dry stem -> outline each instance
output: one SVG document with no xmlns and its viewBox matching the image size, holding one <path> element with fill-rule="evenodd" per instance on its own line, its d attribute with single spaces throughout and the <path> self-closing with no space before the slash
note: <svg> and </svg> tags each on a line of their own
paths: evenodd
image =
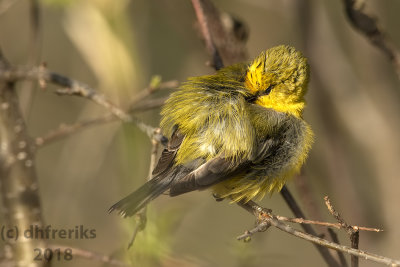
<svg viewBox="0 0 400 267">
<path fill-rule="evenodd" d="M 285 232 L 300 238 L 311 242 L 317 245 L 343 252 L 357 257 L 376 262 L 385 264 L 389 266 L 400 266 L 400 261 L 398 260 L 392 259 L 375 254 L 342 245 L 337 244 L 316 236 L 299 231 L 286 224 L 279 220 L 276 216 L 269 212 L 264 208 L 258 205 L 252 201 L 246 202 L 248 203 L 241 202 L 237 203 L 246 210 L 254 215 L 257 215 L 258 219 L 262 218 L 262 222 L 258 224 L 255 228 L 245 232 L 246 233 L 238 237 L 239 240 L 247 239 L 257 232 L 263 231 L 270 226 L 273 226 Z"/>
<path fill-rule="evenodd" d="M 21 68 L 12 68 L 6 71 L 0 72 L 0 79 L 10 82 L 24 79 L 29 80 L 35 80 L 53 83 L 63 87 L 64 88 L 56 90 L 57 93 L 61 95 L 75 95 L 87 98 L 107 109 L 111 113 L 122 121 L 128 123 L 133 123 L 141 130 L 147 134 L 150 138 L 154 139 L 163 144 L 167 143 L 167 138 L 161 134 L 156 132 L 154 127 L 147 125 L 137 118 L 127 113 L 107 99 L 104 95 L 85 84 L 62 75 L 47 70 L 42 68 L 35 67 L 29 68 L 23 67 Z"/>
</svg>

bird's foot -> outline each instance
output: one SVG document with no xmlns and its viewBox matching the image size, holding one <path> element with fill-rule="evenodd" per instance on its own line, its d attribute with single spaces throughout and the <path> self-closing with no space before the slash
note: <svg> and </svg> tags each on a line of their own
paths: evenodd
<svg viewBox="0 0 400 267">
<path fill-rule="evenodd" d="M 264 208 L 259 206 L 259 207 L 256 208 L 256 223 L 255 221 L 256 226 L 260 225 L 266 222 L 266 219 L 268 219 L 272 217 L 272 210 L 270 209 Z M 267 230 L 269 226 L 266 226 L 265 229 L 261 230 L 263 231 Z"/>
</svg>

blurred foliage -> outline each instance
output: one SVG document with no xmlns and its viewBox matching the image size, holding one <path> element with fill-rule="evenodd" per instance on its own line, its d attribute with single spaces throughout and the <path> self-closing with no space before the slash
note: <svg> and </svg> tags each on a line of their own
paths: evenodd
<svg viewBox="0 0 400 267">
<path fill-rule="evenodd" d="M 41 0 L 41 3 L 45 5 L 56 7 L 61 7 L 59 8 L 67 7 L 67 6 L 76 2 L 81 1 L 79 0 Z"/>
<path fill-rule="evenodd" d="M 307 212 L 312 219 L 331 220 L 323 204 L 323 196 L 328 194 L 348 223 L 385 228 L 385 234 L 361 233 L 361 248 L 390 257 L 399 258 L 400 212 L 398 208 L 400 145 L 400 92 L 399 83 L 388 59 L 348 24 L 341 1 L 293 0 L 278 1 L 254 0 L 215 0 L 215 4 L 222 10 L 234 14 L 245 22 L 250 30 L 248 46 L 250 58 L 273 45 L 286 44 L 295 46 L 308 57 L 311 67 L 311 79 L 305 118 L 312 126 L 317 137 L 306 167 L 303 184 L 308 190 L 307 198 L 303 199 L 301 183 L 289 183 L 290 189 L 298 189 L 297 198 L 305 203 L 314 200 L 315 208 Z M 46 223 L 68 228 L 81 224 L 95 229 L 98 234 L 96 240 L 55 240 L 71 246 L 89 249 L 106 254 L 115 254 L 130 260 L 137 266 L 322 266 L 322 260 L 312 245 L 272 229 L 254 237 L 251 243 L 235 243 L 235 237 L 253 226 L 253 218 L 227 201 L 216 204 L 208 192 L 198 192 L 173 198 L 161 197 L 151 205 L 147 228 L 141 233 L 130 251 L 125 250 L 133 230 L 134 220 L 106 214 L 108 207 L 140 185 L 147 178 L 150 152 L 150 143 L 147 137 L 133 126 L 116 122 L 90 128 L 44 148 L 38 153 L 36 162 Z M 212 69 L 204 65 L 208 57 L 194 25 L 195 17 L 190 1 L 172 0 L 41 0 L 42 37 L 41 60 L 48 62 L 48 68 L 88 84 L 101 91 L 124 108 L 138 91 L 148 86 L 153 75 L 160 75 L 163 81 L 174 79 L 184 81 L 187 77 L 212 73 Z M 62 123 L 70 123 L 103 115 L 106 111 L 84 99 L 55 96 L 50 85 L 47 91 L 37 90 L 29 116 L 28 127 L 32 136 L 40 136 Z M 18 1 L 0 15 L 0 46 L 11 64 L 26 65 L 29 51 L 29 1 Z M 376 14 L 382 26 L 396 44 L 400 44 L 399 23 L 400 1 L 366 1 L 369 12 Z M 262 204 L 278 214 L 291 216 L 279 195 L 263 199 Z M 158 125 L 159 109 L 138 114 L 141 119 L 154 126 Z M 54 266 L 102 266 L 101 263 L 77 260 L 66 262 Z M 346 234 L 340 233 L 341 240 L 348 245 Z M 362 262 L 363 266 L 373 266 L 369 263 Z"/>
<path fill-rule="evenodd" d="M 170 247 L 171 247 L 172 237 L 171 229 L 176 225 L 177 214 L 173 214 L 169 210 L 162 212 L 155 213 L 152 209 L 148 209 L 147 214 L 148 218 L 145 230 L 141 232 L 139 232 L 132 247 L 127 251 L 127 243 L 124 243 L 120 251 L 122 254 L 126 254 L 126 256 L 133 265 L 146 266 L 158 266 L 162 265 L 162 259 L 168 256 L 171 252 Z M 124 225 L 126 233 L 132 233 L 132 220 L 128 219 Z"/>
</svg>

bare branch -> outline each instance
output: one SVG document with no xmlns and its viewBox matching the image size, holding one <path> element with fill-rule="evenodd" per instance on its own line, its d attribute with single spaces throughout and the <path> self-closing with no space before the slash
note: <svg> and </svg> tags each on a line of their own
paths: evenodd
<svg viewBox="0 0 400 267">
<path fill-rule="evenodd" d="M 305 216 L 299 206 L 286 186 L 283 186 L 282 190 L 280 192 L 282 196 L 296 217 L 301 218 L 305 218 Z M 338 266 L 338 264 L 329 251 L 324 247 L 318 246 L 316 244 L 316 248 L 329 266 Z M 313 236 L 318 236 L 314 229 L 309 225 L 307 224 L 301 224 L 301 225 L 305 232 Z"/>
<path fill-rule="evenodd" d="M 319 221 L 303 219 L 304 218 L 290 218 L 282 216 L 277 215 L 276 217 L 281 221 L 289 222 L 294 223 L 304 224 L 308 224 L 322 226 L 339 229 L 341 229 L 343 228 L 341 224 L 339 223 L 332 223 Z M 382 229 L 365 227 L 359 226 L 354 226 L 352 227 L 356 227 L 360 230 L 365 231 L 376 232 L 380 232 L 384 231 Z"/>
<path fill-rule="evenodd" d="M 328 232 L 331 238 L 334 243 L 340 244 L 340 242 L 338 238 L 336 233 L 331 228 L 327 228 Z M 344 253 L 340 251 L 337 251 L 339 257 L 340 263 L 342 267 L 347 267 L 348 265 L 346 258 L 344 257 Z"/>
<path fill-rule="evenodd" d="M 399 79 L 400 79 L 400 52 L 396 47 L 386 36 L 382 29 L 378 25 L 377 19 L 370 15 L 365 12 L 365 2 L 362 0 L 343 0 L 347 16 L 352 25 L 359 31 L 367 37 L 369 41 L 387 55 L 392 63 L 395 70 Z"/>
<path fill-rule="evenodd" d="M 245 240 L 243 241 L 248 242 L 251 240 L 251 236 L 258 232 L 264 232 L 272 225 L 268 223 L 270 222 L 264 222 L 260 223 L 254 228 L 250 230 L 246 230 L 244 234 L 237 237 L 237 240 Z"/>
<path fill-rule="evenodd" d="M 206 48 L 212 59 L 211 66 L 218 70 L 225 65 L 230 65 L 247 60 L 247 56 L 246 43 L 248 35 L 248 29 L 246 25 L 236 17 L 230 15 L 219 11 L 210 0 L 192 0 L 192 4 L 196 14 L 200 32 L 205 42 Z"/>
<path fill-rule="evenodd" d="M 57 93 L 61 95 L 75 95 L 87 98 L 102 106 L 115 116 L 124 122 L 129 123 L 133 123 L 142 131 L 147 134 L 150 138 L 154 138 L 162 144 L 166 144 L 167 138 L 161 134 L 155 134 L 155 128 L 147 125 L 137 118 L 128 114 L 110 101 L 102 94 L 85 84 L 54 72 L 51 72 L 45 69 L 36 67 L 30 68 L 23 67 L 19 68 L 14 68 L 0 72 L 0 79 L 6 81 L 11 82 L 23 79 L 32 80 L 40 80 L 56 84 L 64 88 L 56 90 Z"/>
<path fill-rule="evenodd" d="M 329 198 L 330 197 L 326 196 L 324 198 L 326 206 L 330 212 L 335 218 L 339 223 L 343 229 L 345 229 L 348 234 L 350 238 L 352 248 L 356 249 L 358 248 L 359 236 L 359 232 L 360 228 L 358 226 L 354 226 L 348 225 L 338 212 L 335 209 L 331 203 Z M 358 265 L 358 257 L 352 255 L 351 258 L 352 267 L 357 267 Z"/>
<path fill-rule="evenodd" d="M 38 148 L 71 135 L 95 125 L 100 125 L 106 123 L 112 122 L 118 119 L 112 114 L 106 114 L 97 118 L 86 120 L 69 125 L 65 124 L 61 124 L 57 129 L 50 130 L 48 133 L 43 136 L 35 138 L 35 142 L 36 148 Z M 143 99 L 155 92 L 159 90 L 176 88 L 179 84 L 179 82 L 175 80 L 154 83 L 154 79 L 149 86 L 141 91 L 141 93 L 132 100 L 130 106 L 129 113 L 132 113 L 146 110 L 151 109 L 162 106 L 167 98 L 167 97 L 156 99 L 152 99 L 144 101 Z M 46 82 L 44 81 L 40 82 L 42 87 L 46 87 Z"/>
<path fill-rule="evenodd" d="M 154 99 L 149 99 L 136 104 L 137 105 L 132 106 L 129 108 L 129 112 L 132 113 L 138 112 L 145 111 L 152 109 L 158 108 L 164 105 L 165 101 L 170 97 L 168 96 L 163 97 Z"/>
<path fill-rule="evenodd" d="M 352 248 L 357 249 L 359 248 L 359 234 L 358 227 L 356 226 L 354 226 L 354 231 L 350 236 L 351 246 Z M 351 266 L 354 267 L 358 267 L 359 265 L 358 257 L 352 255 L 351 258 Z"/>
<path fill-rule="evenodd" d="M 117 119 L 114 115 L 110 114 L 106 114 L 98 118 L 83 121 L 75 123 L 70 125 L 62 124 L 56 129 L 52 130 L 45 135 L 41 137 L 36 137 L 35 142 L 36 148 L 49 144 L 70 135 L 78 132 L 91 126 L 102 124 L 109 122 L 115 121 Z"/>
<path fill-rule="evenodd" d="M 134 99 L 132 99 L 129 106 L 133 108 L 133 107 L 148 96 L 155 92 L 159 90 L 167 89 L 171 89 L 175 88 L 179 86 L 179 82 L 176 80 L 172 80 L 164 82 L 161 82 L 161 77 L 159 76 L 154 76 L 151 81 L 149 86 L 138 93 L 136 94 Z"/>
<path fill-rule="evenodd" d="M 224 65 L 221 57 L 217 47 L 216 46 L 212 38 L 210 26 L 208 22 L 207 14 L 204 11 L 204 1 L 202 0 L 192 0 L 192 4 L 195 10 L 196 15 L 200 25 L 201 32 L 205 40 L 207 50 L 211 54 L 212 58 L 212 66 L 217 70 L 221 69 Z M 210 5 L 212 5 L 211 2 Z"/>
<path fill-rule="evenodd" d="M 5 260 L 14 262 L 21 266 L 43 267 L 49 264 L 44 261 L 35 261 L 35 248 L 46 246 L 46 240 L 38 238 L 32 239 L 21 237 L 17 238 L 17 234 L 18 230 L 28 229 L 30 226 L 35 225 L 40 228 L 43 224 L 42 212 L 40 201 L 38 180 L 34 165 L 35 155 L 31 148 L 31 139 L 28 133 L 24 119 L 22 115 L 14 83 L 6 81 L 0 79 L 0 142 L 1 146 L 0 153 L 0 193 L 2 204 L 1 215 L 5 222 L 3 228 L 12 229 L 14 235 L 12 240 L 8 239 L 4 240 L 7 251 Z M 10 68 L 9 64 L 0 52 L 0 73 L 7 72 Z"/>
<path fill-rule="evenodd" d="M 35 144 L 36 148 L 40 148 L 48 144 L 55 142 L 86 129 L 92 126 L 98 125 L 102 125 L 106 123 L 114 122 L 119 119 L 112 114 L 106 114 L 97 118 L 86 120 L 72 124 L 62 124 L 56 129 L 51 130 L 46 134 L 42 136 L 35 139 Z M 165 100 L 169 97 L 162 97 L 164 98 L 152 99 L 144 101 L 142 100 L 140 104 L 136 105 L 129 110 L 130 113 L 144 111 L 160 107 L 164 104 Z"/>
<path fill-rule="evenodd" d="M 266 211 L 266 209 L 258 205 L 252 201 L 246 202 L 248 203 L 241 202 L 237 203 L 246 210 L 253 214 L 257 214 L 258 219 L 262 218 L 262 222 L 253 229 L 248 231 L 243 235 L 240 236 L 241 239 L 248 239 L 252 235 L 257 232 L 264 231 L 266 227 L 273 226 L 285 232 L 300 238 L 311 242 L 317 245 L 343 252 L 357 257 L 376 262 L 385 264 L 389 266 L 400 266 L 400 261 L 364 251 L 337 244 L 316 236 L 299 231 L 284 223 L 271 213 Z M 335 263 L 337 266 L 339 265 Z"/>
</svg>

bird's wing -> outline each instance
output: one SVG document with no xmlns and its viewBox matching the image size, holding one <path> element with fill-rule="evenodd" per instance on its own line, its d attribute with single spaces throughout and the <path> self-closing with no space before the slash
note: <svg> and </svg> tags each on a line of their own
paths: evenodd
<svg viewBox="0 0 400 267">
<path fill-rule="evenodd" d="M 152 171 L 153 178 L 147 182 L 135 191 L 112 206 L 109 210 L 109 212 L 116 210 L 125 217 L 134 215 L 136 213 L 145 206 L 152 200 L 161 194 L 168 190 L 171 181 L 180 175 L 185 176 L 188 172 L 182 171 L 181 168 L 172 168 L 175 156 L 184 138 L 184 135 L 180 133 L 177 127 L 173 127 L 175 128 L 166 148 L 164 149 L 155 169 Z"/>
<path fill-rule="evenodd" d="M 229 177 L 235 173 L 241 171 L 249 162 L 246 160 L 235 160 L 235 161 L 230 158 L 217 157 L 208 161 L 197 168 L 188 174 L 184 177 L 178 180 L 173 181 L 170 187 L 169 195 L 174 196 L 179 195 L 188 192 L 196 190 L 200 190 L 208 187 L 220 182 Z"/>
<path fill-rule="evenodd" d="M 177 127 L 174 128 L 176 128 L 173 133 L 169 141 L 167 146 L 163 151 L 157 164 L 152 173 L 153 176 L 156 176 L 165 172 L 171 168 L 169 167 L 172 167 L 174 159 L 179 148 L 185 136 L 179 131 Z"/>
</svg>

